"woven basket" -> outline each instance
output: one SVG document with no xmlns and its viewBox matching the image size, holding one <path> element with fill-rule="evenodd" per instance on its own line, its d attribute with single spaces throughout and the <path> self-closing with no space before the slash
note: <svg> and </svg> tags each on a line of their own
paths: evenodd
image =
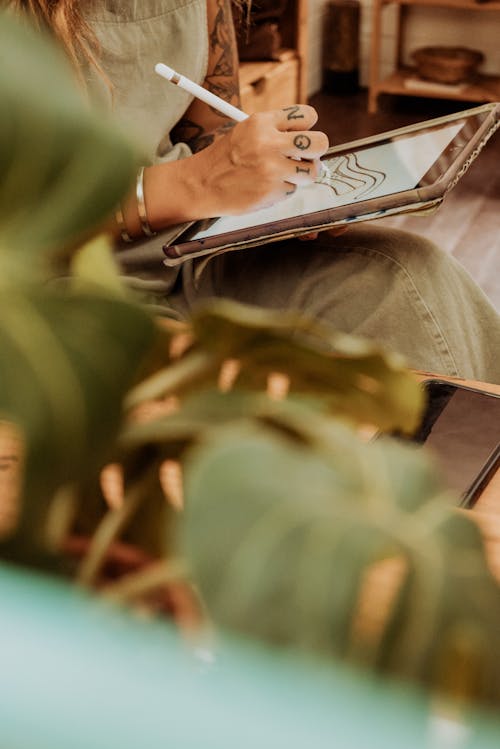
<svg viewBox="0 0 500 749">
<path fill-rule="evenodd" d="M 436 47 L 419 48 L 412 53 L 412 57 L 416 64 L 418 75 L 422 78 L 432 81 L 448 84 L 456 84 L 469 81 L 473 78 L 479 66 L 484 61 L 484 55 L 478 51 L 462 47 Z"/>
</svg>

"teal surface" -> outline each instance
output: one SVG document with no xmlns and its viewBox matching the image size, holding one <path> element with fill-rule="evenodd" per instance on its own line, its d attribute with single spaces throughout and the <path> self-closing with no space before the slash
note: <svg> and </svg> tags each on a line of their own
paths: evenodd
<svg viewBox="0 0 500 749">
<path fill-rule="evenodd" d="M 299 661 L 285 654 L 230 640 L 219 643 L 215 663 L 208 664 L 188 650 L 173 629 L 117 612 L 68 586 L 3 566 L 0 570 L 0 666 L 0 748 L 5 749 L 152 749 L 170 747 L 177 749 L 219 749 L 331 747 L 359 749 L 421 749 L 425 747 L 453 749 L 487 749 L 500 746 L 500 730 L 496 724 L 473 717 L 467 731 L 459 731 L 452 743 L 437 743 L 430 732 L 426 699 L 417 693 L 367 677 L 347 668 Z"/>
</svg>

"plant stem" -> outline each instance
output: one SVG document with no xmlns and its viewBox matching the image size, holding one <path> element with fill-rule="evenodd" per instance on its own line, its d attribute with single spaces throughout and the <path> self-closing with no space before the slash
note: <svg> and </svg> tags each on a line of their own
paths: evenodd
<svg viewBox="0 0 500 749">
<path fill-rule="evenodd" d="M 77 582 L 83 585 L 90 586 L 94 583 L 104 563 L 107 550 L 112 542 L 120 533 L 139 506 L 146 495 L 150 484 L 152 475 L 159 469 L 156 464 L 151 467 L 147 473 L 126 492 L 122 507 L 116 510 L 110 510 L 101 521 L 92 538 L 88 553 L 83 560 L 76 576 Z"/>
<path fill-rule="evenodd" d="M 149 565 L 146 569 L 131 573 L 125 576 L 118 581 L 104 587 L 101 592 L 110 600 L 116 603 L 125 603 L 139 596 L 149 593 L 166 584 L 187 578 L 188 568 L 185 562 L 179 559 L 163 560 Z"/>
<path fill-rule="evenodd" d="M 219 358 L 205 351 L 196 351 L 189 354 L 180 361 L 161 370 L 132 389 L 125 400 L 125 409 L 130 410 L 147 401 L 165 397 L 204 375 L 217 370 Z"/>
<path fill-rule="evenodd" d="M 76 487 L 72 484 L 66 484 L 58 489 L 48 509 L 46 529 L 46 539 L 49 546 L 56 551 L 60 550 L 65 540 L 68 536 L 75 516 L 77 506 Z"/>
</svg>

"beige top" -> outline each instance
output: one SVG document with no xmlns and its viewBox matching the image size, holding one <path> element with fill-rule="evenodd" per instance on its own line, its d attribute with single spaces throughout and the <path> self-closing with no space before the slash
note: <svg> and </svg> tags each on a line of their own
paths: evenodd
<svg viewBox="0 0 500 749">
<path fill-rule="evenodd" d="M 163 62 L 200 84 L 205 79 L 208 59 L 208 44 L 206 0 L 93 0 L 86 16 L 96 35 L 101 47 L 100 56 L 101 65 L 112 85 L 111 91 L 101 76 L 89 66 L 85 66 L 84 75 L 93 99 L 114 111 L 119 123 L 137 142 L 144 155 L 144 164 L 150 164 L 182 158 L 191 154 L 189 147 L 183 143 L 172 145 L 169 134 L 189 106 L 192 96 L 161 78 L 154 71 L 155 63 Z M 173 228 L 162 233 L 155 238 L 138 242 L 117 251 L 118 257 L 126 274 L 133 277 L 133 285 L 153 291 L 166 292 L 172 285 L 179 271 L 164 267 L 162 246 L 177 229 Z"/>
</svg>

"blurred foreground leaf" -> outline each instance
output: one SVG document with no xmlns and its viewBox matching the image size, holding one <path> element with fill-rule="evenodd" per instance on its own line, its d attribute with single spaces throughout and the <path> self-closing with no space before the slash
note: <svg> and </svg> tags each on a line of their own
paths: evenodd
<svg viewBox="0 0 500 749">
<path fill-rule="evenodd" d="M 129 404 L 137 404 L 142 400 L 174 394 L 183 397 L 201 389 L 217 387 L 225 362 L 237 363 L 238 372 L 232 387 L 242 391 L 266 391 L 271 376 L 277 373 L 288 377 L 290 395 L 322 402 L 332 413 L 358 423 L 374 425 L 383 430 L 410 431 L 416 427 L 423 404 L 423 393 L 417 379 L 405 366 L 400 357 L 386 353 L 369 341 L 339 333 L 330 327 L 298 313 L 263 310 L 227 300 L 214 300 L 200 306 L 192 317 L 192 345 L 178 362 L 139 387 L 131 396 Z"/>
<path fill-rule="evenodd" d="M 486 565 L 481 536 L 475 525 L 452 508 L 423 453 L 385 439 L 364 445 L 347 427 L 331 424 L 322 431 L 322 451 L 255 427 L 226 428 L 190 456 L 187 471 L 185 534 L 189 561 L 211 612 L 218 623 L 275 643 L 345 657 L 411 678 L 462 697 L 498 702 L 500 698 L 500 646 L 497 635 L 500 618 L 500 592 Z M 377 634 L 359 627 L 359 614 L 368 574 L 378 562 L 397 559 L 401 576 L 395 579 L 382 630 Z"/>
<path fill-rule="evenodd" d="M 9 279 L 25 279 L 47 273 L 48 262 L 93 230 L 108 217 L 130 183 L 135 168 L 136 158 L 130 146 L 103 114 L 98 117 L 80 93 L 75 77 L 62 53 L 39 32 L 17 22 L 4 11 L 0 11 L 0 265 L 2 285 Z"/>
<path fill-rule="evenodd" d="M 144 354 L 150 347 L 155 335 L 154 325 L 148 315 L 138 308 L 116 298 L 81 292 L 77 294 L 56 290 L 29 288 L 4 295 L 0 301 L 0 362 L 0 413 L 3 418 L 20 426 L 26 443 L 26 460 L 21 519 L 15 536 L 39 543 L 49 500 L 60 485 L 84 479 L 100 468 L 109 455 L 121 418 L 122 399 L 135 377 Z"/>
</svg>

